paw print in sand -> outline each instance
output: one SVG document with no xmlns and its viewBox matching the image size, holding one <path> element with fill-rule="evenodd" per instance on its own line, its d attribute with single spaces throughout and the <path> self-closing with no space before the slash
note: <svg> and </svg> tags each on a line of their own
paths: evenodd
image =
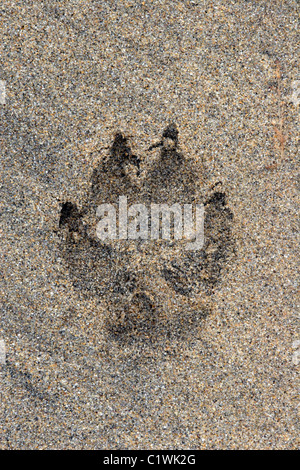
<svg viewBox="0 0 300 470">
<path fill-rule="evenodd" d="M 151 166 L 147 168 L 142 158 L 133 154 L 127 139 L 123 134 L 117 133 L 108 155 L 103 158 L 93 172 L 89 193 L 80 210 L 69 200 L 62 205 L 59 224 L 60 246 L 75 287 L 88 296 L 95 296 L 108 306 L 105 321 L 107 333 L 111 338 L 123 342 L 142 340 L 154 341 L 164 337 L 181 337 L 200 325 L 211 309 L 211 301 L 214 290 L 221 280 L 222 269 L 233 250 L 231 231 L 233 216 L 227 205 L 226 194 L 221 190 L 203 191 L 196 166 L 180 152 L 178 130 L 174 124 L 165 129 L 159 142 L 151 146 L 147 151 L 159 153 Z M 120 198 L 127 197 L 127 205 L 140 204 L 150 208 L 151 204 L 176 204 L 183 208 L 185 204 L 204 206 L 204 245 L 186 250 L 186 240 L 173 238 L 165 239 L 109 239 L 102 240 L 97 237 L 96 229 L 99 218 L 96 213 L 99 205 L 110 204 L 117 209 Z"/>
</svg>

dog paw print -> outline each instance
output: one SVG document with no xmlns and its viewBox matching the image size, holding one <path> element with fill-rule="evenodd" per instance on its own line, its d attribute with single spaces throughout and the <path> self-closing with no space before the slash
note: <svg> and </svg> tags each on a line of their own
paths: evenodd
<svg viewBox="0 0 300 470">
<path fill-rule="evenodd" d="M 108 154 L 103 157 L 93 172 L 90 181 L 90 189 L 80 211 L 73 201 L 63 202 L 59 223 L 60 246 L 74 286 L 87 296 L 96 296 L 107 305 L 107 315 L 104 322 L 109 335 L 116 340 L 125 341 L 156 339 L 163 337 L 183 336 L 197 326 L 211 312 L 211 300 L 214 290 L 221 281 L 223 268 L 233 251 L 232 229 L 233 215 L 228 205 L 227 196 L 220 183 L 206 192 L 201 187 L 197 170 L 191 160 L 180 151 L 178 128 L 172 123 L 163 132 L 158 142 L 149 147 L 147 155 L 134 155 L 127 137 L 121 133 L 116 134 Z M 153 239 L 141 236 L 145 231 L 150 234 L 153 226 L 152 205 L 162 205 L 177 209 L 184 220 L 185 206 L 204 207 L 204 240 L 201 245 L 191 244 L 192 248 L 187 251 L 185 238 L 172 236 Z M 114 224 L 121 219 L 121 201 L 126 200 L 126 220 L 129 228 L 135 223 L 136 237 L 119 236 L 110 238 L 98 238 L 99 206 L 103 209 L 101 214 L 111 212 Z M 145 212 L 151 214 L 143 226 L 141 216 Z M 175 211 L 169 220 L 175 232 Z M 153 152 L 153 164 L 149 166 L 149 152 Z M 132 215 L 132 208 L 140 213 L 136 220 Z M 116 233 L 116 227 L 107 226 L 107 230 Z M 162 224 L 164 215 L 157 222 Z"/>
</svg>

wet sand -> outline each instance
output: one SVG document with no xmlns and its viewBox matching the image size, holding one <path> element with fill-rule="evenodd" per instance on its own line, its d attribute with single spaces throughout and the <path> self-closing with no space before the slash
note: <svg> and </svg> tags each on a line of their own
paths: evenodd
<svg viewBox="0 0 300 470">
<path fill-rule="evenodd" d="M 297 2 L 210 1 L 70 2 L 7 1 L 2 9 L 0 79 L 6 84 L 0 86 L 1 140 L 1 210 L 0 449 L 294 449 L 298 448 L 299 366 L 299 313 L 297 309 L 299 176 L 298 163 L 299 128 L 298 11 Z M 157 146 L 171 122 L 178 128 L 178 152 L 196 168 L 197 194 L 206 202 L 210 189 L 219 181 L 232 217 L 229 234 L 235 245 L 228 256 L 222 258 L 220 279 L 208 293 L 206 315 L 189 315 L 183 292 L 174 295 L 174 266 L 167 266 L 173 277 L 159 289 L 159 252 L 149 265 L 145 252 L 134 266 L 149 267 L 149 275 L 142 288 L 165 303 L 155 331 L 150 320 L 157 315 L 155 300 L 146 319 L 147 335 L 143 331 L 144 319 L 134 324 L 128 341 L 110 334 L 120 293 L 105 297 L 88 291 L 90 284 L 77 278 L 62 248 L 60 224 L 62 205 L 69 201 L 82 212 L 91 190 L 91 180 L 110 153 L 117 132 L 127 137 L 132 154 L 138 157 L 150 187 L 155 191 L 155 166 L 163 147 Z M 141 293 L 132 304 L 131 319 L 145 311 L 147 303 Z M 164 252 L 166 263 L 182 259 L 182 252 Z M 168 324 L 168 301 L 178 312 Z M 128 268 L 125 254 L 116 258 Z M 103 281 L 99 270 L 92 282 Z M 134 329 L 138 329 L 143 339 L 135 338 Z M 184 274 L 191 269 L 185 262 Z"/>
</svg>

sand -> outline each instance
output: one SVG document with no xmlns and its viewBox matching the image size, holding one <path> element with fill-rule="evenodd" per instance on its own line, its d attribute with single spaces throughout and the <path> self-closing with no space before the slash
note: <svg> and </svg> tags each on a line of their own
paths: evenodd
<svg viewBox="0 0 300 470">
<path fill-rule="evenodd" d="M 297 33 L 299 10 L 297 1 L 129 1 L 6 1 L 1 10 L 0 75 L 1 152 L 1 224 L 0 449 L 296 449 L 299 445 L 299 383 L 298 236 L 299 172 L 297 164 L 299 137 L 299 37 Z M 220 278 L 208 295 L 207 313 L 189 325 L 184 304 L 177 311 L 176 322 L 169 323 L 167 306 L 157 329 L 151 330 L 151 318 L 147 320 L 148 333 L 139 338 L 111 335 L 118 295 L 102 298 L 78 283 L 62 248 L 59 223 L 63 204 L 70 202 L 83 211 L 96 170 L 110 153 L 117 132 L 127 137 L 131 152 L 141 160 L 146 182 L 163 147 L 156 147 L 170 123 L 177 125 L 179 152 L 196 167 L 200 193 L 206 195 L 218 181 L 233 216 L 229 234 L 235 248 L 222 261 Z M 171 302 L 177 298 L 172 289 L 162 291 L 155 282 L 159 256 L 149 270 L 154 296 Z M 132 318 L 144 310 L 133 302 Z M 147 271 L 147 257 L 144 252 L 139 263 Z M 185 322 L 178 334 L 171 334 L 181 320 Z M 172 139 L 164 141 L 165 148 L 173 147 Z M 124 268 L 130 263 L 120 255 Z M 165 252 L 170 263 L 174 254 Z"/>
</svg>

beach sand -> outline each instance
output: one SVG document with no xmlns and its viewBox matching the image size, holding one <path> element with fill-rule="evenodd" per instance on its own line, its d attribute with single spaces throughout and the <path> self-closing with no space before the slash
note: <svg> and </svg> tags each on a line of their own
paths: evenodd
<svg viewBox="0 0 300 470">
<path fill-rule="evenodd" d="M 299 9 L 296 1 L 143 1 L 6 1 L 1 10 L 0 74 L 1 154 L 1 206 L 0 449 L 296 449 L 299 445 L 299 312 L 297 308 L 298 284 L 299 180 L 298 159 L 299 133 L 299 37 L 297 33 Z M 60 218 L 63 203 L 70 202 L 82 210 L 89 193 L 94 172 L 109 154 L 117 132 L 127 137 L 132 153 L 142 161 L 146 180 L 162 148 L 147 149 L 159 142 L 170 123 L 177 124 L 179 149 L 185 159 L 195 165 L 200 192 L 206 193 L 220 181 L 232 219 L 229 232 L 234 248 L 222 262 L 220 278 L 208 296 L 207 314 L 190 324 L 183 303 L 174 323 L 168 323 L 168 306 L 164 307 L 162 318 L 156 330 L 151 330 L 151 321 L 147 323 L 148 333 L 139 340 L 132 329 L 129 340 L 111 335 L 107 325 L 114 326 L 115 295 L 105 298 L 83 289 L 61 248 Z M 171 289 L 162 291 L 156 282 L 157 256 L 144 287 L 168 303 L 177 298 Z M 142 254 L 139 262 L 147 272 L 147 256 Z M 167 252 L 165 259 L 171 263 L 176 254 Z M 184 319 L 178 334 L 171 334 Z M 120 256 L 124 268 L 128 261 Z"/>
</svg>

